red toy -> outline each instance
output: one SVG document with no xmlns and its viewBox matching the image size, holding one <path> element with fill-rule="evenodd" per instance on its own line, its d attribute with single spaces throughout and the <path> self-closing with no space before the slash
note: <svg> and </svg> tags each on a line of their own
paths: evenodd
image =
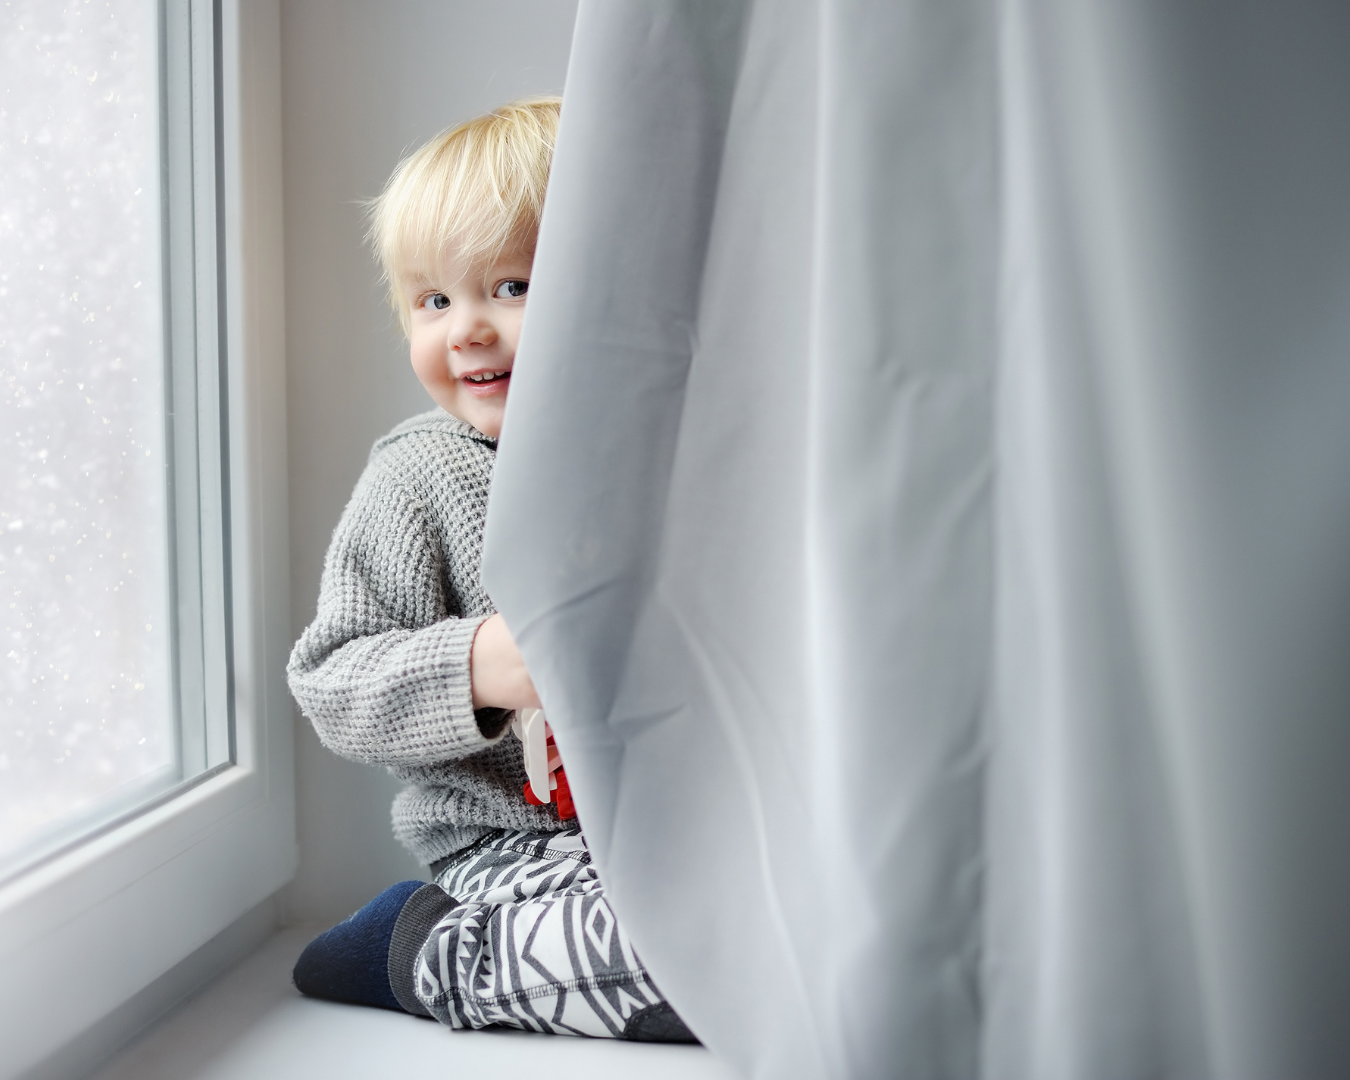
<svg viewBox="0 0 1350 1080">
<path fill-rule="evenodd" d="M 541 710 L 525 709 L 519 711 L 512 725 L 513 731 L 522 743 L 525 768 L 530 779 L 524 787 L 524 796 L 527 803 L 535 806 L 556 802 L 559 819 L 565 821 L 576 818 L 576 814 L 568 782 L 555 741 Z M 542 791 L 547 791 L 547 799 L 539 796 Z"/>
</svg>

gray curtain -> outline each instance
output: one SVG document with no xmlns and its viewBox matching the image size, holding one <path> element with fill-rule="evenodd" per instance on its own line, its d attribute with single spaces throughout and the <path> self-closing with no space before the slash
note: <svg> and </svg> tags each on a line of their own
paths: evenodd
<svg viewBox="0 0 1350 1080">
<path fill-rule="evenodd" d="M 582 1 L 566 91 L 564 117 L 489 517 L 484 580 L 520 642 L 557 734 L 585 831 L 617 910 L 658 983 L 704 1041 L 743 1075 L 763 1077 L 1234 1078 L 1289 1079 L 1350 1076 L 1350 266 L 1350 4 L 1177 0 L 706 0 Z"/>
</svg>

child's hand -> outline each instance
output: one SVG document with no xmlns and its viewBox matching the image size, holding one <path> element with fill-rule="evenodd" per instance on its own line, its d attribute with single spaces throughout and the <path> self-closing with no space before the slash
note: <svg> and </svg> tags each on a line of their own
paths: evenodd
<svg viewBox="0 0 1350 1080">
<path fill-rule="evenodd" d="M 495 613 L 479 627 L 473 643 L 470 660 L 472 701 L 475 709 L 489 707 L 509 709 L 540 708 L 540 702 L 522 657 L 501 615 Z"/>
</svg>

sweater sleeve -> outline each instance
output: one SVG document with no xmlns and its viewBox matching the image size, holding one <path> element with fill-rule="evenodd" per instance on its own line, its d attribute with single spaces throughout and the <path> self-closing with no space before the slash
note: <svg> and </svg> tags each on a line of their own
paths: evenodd
<svg viewBox="0 0 1350 1080">
<path fill-rule="evenodd" d="M 470 654 L 474 636 L 487 615 L 459 617 L 457 598 L 448 595 L 441 550 L 421 504 L 378 458 L 369 463 L 336 530 L 325 560 L 316 618 L 297 642 L 288 665 L 288 685 L 325 747 L 353 760 L 388 765 L 423 765 L 459 758 L 486 748 L 505 734 L 510 714 L 501 710 L 473 710 L 470 677 Z"/>
</svg>

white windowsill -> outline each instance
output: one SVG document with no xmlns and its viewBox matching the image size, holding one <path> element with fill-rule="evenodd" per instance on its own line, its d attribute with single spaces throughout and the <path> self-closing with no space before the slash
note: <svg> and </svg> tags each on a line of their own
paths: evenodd
<svg viewBox="0 0 1350 1080">
<path fill-rule="evenodd" d="M 362 1080 L 384 1076 L 547 1077 L 551 1080 L 732 1080 L 733 1073 L 701 1047 L 631 1043 L 497 1030 L 458 1033 L 433 1022 L 383 1010 L 330 1003 L 302 997 L 290 984 L 290 970 L 302 947 L 321 927 L 300 927 L 278 932 L 257 952 L 131 1046 L 95 1076 L 95 1080 L 264 1080 L 275 1077 L 323 1077 L 327 1080 Z"/>
</svg>

